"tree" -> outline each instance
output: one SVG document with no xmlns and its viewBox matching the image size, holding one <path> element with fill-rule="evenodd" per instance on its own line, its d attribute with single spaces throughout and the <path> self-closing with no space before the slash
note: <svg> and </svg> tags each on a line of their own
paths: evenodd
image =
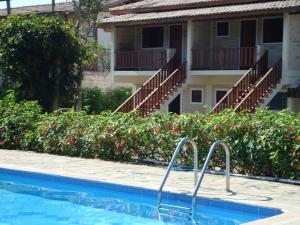
<svg viewBox="0 0 300 225">
<path fill-rule="evenodd" d="M 73 3 L 75 12 L 75 16 L 78 22 L 77 23 L 77 28 L 80 29 L 83 35 L 83 39 L 87 42 L 90 33 L 93 32 L 95 38 L 96 36 L 96 26 L 98 15 L 98 13 L 102 10 L 103 6 L 103 0 L 73 0 Z"/>
<path fill-rule="evenodd" d="M 104 6 L 108 6 L 112 1 L 106 0 L 73 0 L 74 9 L 75 13 L 75 17 L 77 21 L 76 26 L 79 31 L 78 33 L 80 37 L 87 44 L 88 48 L 87 47 L 88 53 L 86 59 L 84 62 L 84 69 L 92 71 L 106 71 L 110 69 L 110 51 L 102 45 L 97 41 L 97 28 L 96 26 L 99 12 L 101 12 Z"/>
<path fill-rule="evenodd" d="M 51 111 L 58 108 L 63 102 L 72 97 L 77 93 L 82 79 L 83 73 L 82 63 L 85 56 L 85 46 L 77 36 L 74 27 L 70 24 L 66 24 L 62 19 L 55 17 L 45 17 L 34 15 L 24 17 L 14 16 L 0 21 L 0 65 L 3 75 L 3 84 L 6 89 L 14 89 L 18 95 L 19 98 L 29 100 L 38 100 L 45 110 Z"/>
</svg>

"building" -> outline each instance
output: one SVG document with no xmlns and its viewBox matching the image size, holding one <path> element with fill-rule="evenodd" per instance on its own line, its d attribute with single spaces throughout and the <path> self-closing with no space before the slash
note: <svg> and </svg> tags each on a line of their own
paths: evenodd
<svg viewBox="0 0 300 225">
<path fill-rule="evenodd" d="M 74 6 L 72 1 L 69 2 L 57 3 L 53 5 L 51 4 L 36 5 L 19 7 L 15 8 L 11 8 L 10 15 L 22 15 L 37 14 L 47 16 L 58 16 L 62 18 L 66 21 L 71 22 L 75 24 L 77 23 L 75 16 Z M 84 87 L 96 87 L 104 89 L 119 88 L 117 87 L 129 86 L 124 84 L 117 84 L 113 83 L 110 75 L 107 71 L 99 70 L 100 64 L 96 62 L 97 64 L 92 71 L 85 71 L 83 80 L 82 85 Z M 97 39 L 102 46 L 108 49 L 112 48 L 111 47 L 111 33 L 101 28 L 97 28 L 97 32 L 90 32 L 89 37 Z M 136 0 L 107 0 L 103 2 L 105 7 L 104 7 L 103 11 L 99 12 L 98 19 L 107 18 L 111 16 L 111 14 L 108 10 L 108 7 L 117 6 L 121 6 L 130 3 L 138 1 Z M 8 13 L 7 9 L 0 9 L 0 19 L 8 17 Z M 48 1 L 51 2 L 51 0 Z"/>
<path fill-rule="evenodd" d="M 57 3 L 53 4 L 55 5 L 50 4 L 46 4 L 20 7 L 15 8 L 11 8 L 10 15 L 19 15 L 38 14 L 46 16 L 54 15 L 62 18 L 67 21 L 70 21 L 76 23 L 75 16 L 74 6 L 72 1 L 67 2 Z M 98 18 L 100 19 L 110 17 L 111 14 L 108 11 L 108 7 L 122 6 L 122 5 L 134 2 L 137 2 L 133 0 L 107 0 L 103 2 L 105 7 L 104 7 L 103 11 L 99 12 Z M 101 41 L 104 47 L 110 48 L 111 44 L 111 37 L 110 32 L 107 32 L 100 28 L 97 30 L 97 34 L 91 33 L 91 37 L 95 37 L 96 39 Z M 4 18 L 8 16 L 7 9 L 0 9 L 0 18 Z M 51 2 L 51 0 L 48 1 Z"/>
<path fill-rule="evenodd" d="M 115 83 L 130 83 L 135 87 L 136 93 L 116 111 L 125 112 L 137 109 L 141 115 L 146 115 L 158 109 L 164 112 L 188 113 L 197 112 L 207 113 L 209 109 L 218 112 L 226 108 L 232 108 L 236 111 L 247 109 L 253 111 L 260 107 L 269 106 L 273 109 L 289 108 L 294 111 L 299 109 L 300 100 L 294 95 L 287 94 L 289 87 L 297 83 L 300 78 L 300 0 L 160 0 L 146 0 L 122 6 L 111 8 L 112 17 L 101 20 L 101 26 L 112 32 L 111 70 Z"/>
</svg>

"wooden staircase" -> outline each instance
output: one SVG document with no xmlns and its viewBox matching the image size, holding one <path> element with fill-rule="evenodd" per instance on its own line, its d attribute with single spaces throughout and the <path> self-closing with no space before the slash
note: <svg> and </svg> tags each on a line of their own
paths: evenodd
<svg viewBox="0 0 300 225">
<path fill-rule="evenodd" d="M 235 112 L 238 112 L 243 110 L 247 110 L 253 112 L 254 112 L 257 106 L 264 101 L 265 97 L 273 90 L 277 87 L 276 86 L 280 81 L 282 77 L 282 59 L 280 59 L 273 67 L 269 69 L 267 73 L 261 78 L 249 92 L 245 97 L 235 108 Z"/>
<path fill-rule="evenodd" d="M 268 70 L 268 52 L 266 51 L 263 55 L 242 77 L 214 107 L 212 110 L 213 113 L 218 113 L 225 109 L 230 108 L 237 112 L 244 110 L 248 110 L 254 112 L 256 108 L 272 90 L 281 79 L 282 69 L 282 60 L 279 60 L 272 68 Z"/>
<path fill-rule="evenodd" d="M 186 65 L 177 66 L 177 62 L 176 58 L 172 58 L 164 67 L 159 70 L 144 84 L 129 98 L 113 113 L 122 112 L 126 113 L 135 110 L 137 110 L 141 116 L 146 116 L 160 107 L 164 100 L 170 95 L 178 88 L 179 88 L 186 78 Z"/>
</svg>

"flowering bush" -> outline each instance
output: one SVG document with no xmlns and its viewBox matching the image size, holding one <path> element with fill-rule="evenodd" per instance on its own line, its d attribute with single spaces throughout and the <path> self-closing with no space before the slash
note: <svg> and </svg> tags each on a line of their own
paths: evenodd
<svg viewBox="0 0 300 225">
<path fill-rule="evenodd" d="M 171 114 L 156 113 L 146 118 L 141 118 L 134 113 L 124 114 L 117 114 L 103 113 L 99 115 L 88 115 L 84 113 L 68 112 L 55 112 L 51 114 L 41 114 L 40 107 L 34 102 L 14 103 L 12 94 L 0 102 L 0 148 L 31 150 L 55 154 L 108 160 L 129 161 L 140 161 L 147 159 L 169 161 L 177 143 L 181 137 L 188 136 L 196 140 L 199 151 L 199 162 L 203 164 L 211 144 L 218 139 L 222 139 L 230 146 L 232 171 L 244 174 L 270 176 L 295 179 L 300 179 L 300 114 L 285 111 L 274 113 L 265 109 L 259 110 L 254 114 L 244 112 L 237 114 L 229 110 L 216 115 L 186 114 L 180 116 Z M 225 168 L 224 151 L 217 151 L 212 162 L 211 167 Z M 188 145 L 187 152 L 180 155 L 179 161 L 184 165 L 192 165 L 193 161 L 192 147 Z"/>
</svg>

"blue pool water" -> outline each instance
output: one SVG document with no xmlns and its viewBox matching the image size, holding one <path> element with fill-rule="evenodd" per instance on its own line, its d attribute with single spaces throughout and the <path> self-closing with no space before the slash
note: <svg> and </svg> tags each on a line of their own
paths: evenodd
<svg viewBox="0 0 300 225">
<path fill-rule="evenodd" d="M 163 216 L 159 217 L 156 206 L 156 201 L 157 193 L 152 190 L 92 181 L 69 178 L 57 176 L 11 170 L 4 169 L 0 169 L 0 225 L 59 225 L 68 224 L 95 225 L 121 225 L 125 224 L 136 225 L 157 225 L 162 224 L 169 225 L 176 224 L 185 225 L 192 224 L 190 221 L 173 216 Z M 197 209 L 196 220 L 197 224 L 222 225 L 231 225 L 240 224 L 276 215 L 283 212 L 277 209 L 259 207 L 228 202 L 199 198 L 197 202 Z M 189 196 L 169 193 L 164 193 L 163 198 L 165 203 L 174 204 L 185 206 L 190 206 L 191 200 Z"/>
</svg>

